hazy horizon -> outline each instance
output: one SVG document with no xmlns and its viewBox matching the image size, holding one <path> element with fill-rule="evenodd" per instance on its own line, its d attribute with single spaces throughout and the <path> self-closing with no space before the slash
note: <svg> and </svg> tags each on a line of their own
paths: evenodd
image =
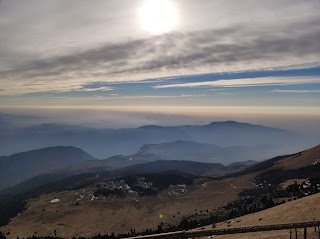
<svg viewBox="0 0 320 239">
<path fill-rule="evenodd" d="M 291 107 L 297 107 L 297 114 L 313 115 L 317 113 L 307 109 L 314 107 L 316 112 L 320 104 L 320 19 L 319 14 L 320 2 L 316 0 L 305 1 L 291 0 L 260 2 L 249 0 L 239 2 L 230 0 L 218 1 L 203 0 L 199 2 L 188 0 L 144 0 L 132 1 L 126 0 L 108 1 L 98 0 L 93 4 L 83 1 L 62 0 L 54 1 L 31 0 L 27 3 L 15 0 L 2 0 L 0 4 L 0 43 L 0 107 L 62 107 L 66 106 L 85 107 L 111 106 L 115 107 L 138 106 L 162 106 L 183 107 L 188 106 L 239 107 L 268 108 L 268 112 L 272 114 L 294 111 Z M 273 112 L 269 107 L 276 107 Z"/>
<path fill-rule="evenodd" d="M 307 228 L 320 225 L 319 209 L 320 175 L 320 0 L 91 0 L 0 0 L 0 239 L 30 238 L 39 239 L 74 238 L 92 239 L 146 238 L 167 236 L 192 238 L 200 236 L 219 238 L 222 234 L 239 233 L 239 238 L 250 238 L 253 231 L 257 237 L 284 238 L 295 229 L 303 227 L 306 238 Z M 288 230 L 267 233 L 270 228 Z M 308 230 L 308 236 L 317 235 L 312 229 Z"/>
<path fill-rule="evenodd" d="M 319 1 L 274 0 L 266 2 L 244 1 L 215 1 L 205 0 L 196 3 L 190 0 L 147 0 L 131 1 L 127 0 L 107 1 L 97 0 L 94 5 L 82 0 L 76 3 L 70 0 L 49 1 L 33 0 L 29 3 L 13 0 L 2 0 L 0 6 L 0 41 L 4 47 L 0 47 L 0 112 L 48 117 L 40 122 L 63 123 L 109 128 L 134 127 L 151 124 L 165 125 L 204 124 L 214 121 L 232 120 L 270 126 L 315 136 L 320 133 L 320 34 Z"/>
<path fill-rule="evenodd" d="M 0 107 L 0 118 L 5 114 L 18 116 L 18 118 L 10 120 L 13 125 L 27 126 L 45 124 L 47 123 L 77 125 L 96 128 L 130 128 L 148 125 L 177 126 L 180 125 L 204 125 L 216 121 L 235 121 L 254 124 L 258 124 L 304 134 L 311 136 L 317 136 L 320 132 L 319 121 L 320 123 L 320 108 L 316 107 L 243 107 L 226 106 L 222 107 L 212 106 L 129 106 L 116 107 L 114 106 L 88 107 L 73 107 L 75 106 L 63 107 Z M 19 116 L 35 116 L 33 118 L 18 120 Z"/>
</svg>

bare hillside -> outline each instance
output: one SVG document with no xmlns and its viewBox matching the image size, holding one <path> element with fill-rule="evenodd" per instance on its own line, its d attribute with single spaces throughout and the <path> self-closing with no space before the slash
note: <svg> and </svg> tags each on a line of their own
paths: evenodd
<svg viewBox="0 0 320 239">
<path fill-rule="evenodd" d="M 139 194 L 139 189 L 134 187 L 127 181 L 114 177 L 108 180 L 109 174 L 86 174 L 48 185 L 36 190 L 37 194 L 30 194 L 26 210 L 19 215 L 13 218 L 9 224 L 0 228 L 0 231 L 10 232 L 9 238 L 36 236 L 54 236 L 55 232 L 60 237 L 92 237 L 98 234 L 127 233 L 132 229 L 141 232 L 147 229 L 156 230 L 160 224 L 164 230 L 173 225 L 187 230 L 202 225 L 207 225 L 213 222 L 227 220 L 229 221 L 218 225 L 227 227 L 282 223 L 304 221 L 319 219 L 320 207 L 320 189 L 318 156 L 320 147 L 319 146 L 291 156 L 281 156 L 256 164 L 242 172 L 219 178 L 201 178 L 192 176 L 192 183 L 183 184 L 179 183 L 173 184 L 173 179 L 182 177 L 179 172 L 174 178 L 169 172 L 158 175 L 162 183 L 166 182 L 168 187 L 157 190 L 155 194 Z M 95 194 L 99 190 L 108 192 L 111 179 L 113 190 L 117 189 L 118 194 L 107 195 Z M 143 178 L 143 184 L 150 183 L 150 181 L 144 181 L 146 175 L 138 177 L 135 173 L 133 177 Z M 119 187 L 114 185 L 121 181 L 125 182 Z M 249 215 L 235 219 L 229 219 L 245 214 Z M 189 180 L 190 174 L 182 176 Z M 288 201 L 292 201 L 286 204 L 276 205 Z M 316 195 L 306 197 L 312 194 Z M 55 199 L 59 200 L 50 202 Z"/>
<path fill-rule="evenodd" d="M 52 193 L 42 196 L 38 199 L 29 200 L 27 210 L 16 217 L 6 226 L 0 228 L 0 231 L 10 232 L 9 238 L 25 237 L 35 235 L 39 236 L 54 235 L 54 230 L 57 230 L 57 236 L 66 237 L 94 236 L 100 233 L 105 234 L 114 232 L 117 233 L 126 233 L 132 229 L 139 231 L 144 230 L 148 228 L 155 229 L 160 222 L 173 223 L 181 221 L 182 216 L 186 216 L 196 213 L 209 215 L 215 209 L 236 198 L 238 194 L 245 188 L 252 187 L 253 183 L 250 183 L 254 175 L 247 175 L 241 177 L 224 179 L 220 181 L 205 179 L 197 180 L 194 184 L 182 189 L 177 186 L 163 191 L 155 197 L 143 197 L 133 194 L 121 199 L 113 197 L 104 198 L 100 197 L 91 201 L 94 188 L 87 188 L 75 191 L 66 191 L 58 193 Z M 54 199 L 59 199 L 59 202 L 53 203 L 49 202 Z M 78 201 L 80 205 L 76 205 Z"/>
<path fill-rule="evenodd" d="M 247 215 L 223 222 L 216 225 L 218 228 L 235 227 L 240 227 L 253 226 L 273 224 L 278 224 L 294 222 L 298 222 L 320 220 L 320 193 L 303 198 L 293 201 L 268 209 L 258 212 Z M 263 232 L 252 233 L 248 233 L 232 235 L 232 238 L 251 239 L 255 238 L 260 239 L 266 238 L 270 239 L 277 238 L 289 238 L 289 230 L 285 230 L 281 231 Z M 316 238 L 319 236 L 314 233 L 314 228 L 308 230 L 309 236 L 308 238 Z M 217 239 L 226 239 L 231 237 L 225 234 L 224 236 L 216 236 Z M 303 230 L 299 230 L 300 239 L 302 236 Z M 211 229 L 212 225 L 206 227 L 207 229 Z"/>
<path fill-rule="evenodd" d="M 319 145 L 315 147 L 289 157 L 276 163 L 274 167 L 286 169 L 295 169 L 308 166 L 313 165 L 320 163 L 320 145 Z"/>
</svg>

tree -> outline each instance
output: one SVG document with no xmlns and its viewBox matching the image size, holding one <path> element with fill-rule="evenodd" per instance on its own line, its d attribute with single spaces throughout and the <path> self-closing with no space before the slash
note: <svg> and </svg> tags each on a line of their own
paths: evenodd
<svg viewBox="0 0 320 239">
<path fill-rule="evenodd" d="M 4 233 L 0 232 L 0 239 L 6 239 L 6 237 Z"/>
</svg>

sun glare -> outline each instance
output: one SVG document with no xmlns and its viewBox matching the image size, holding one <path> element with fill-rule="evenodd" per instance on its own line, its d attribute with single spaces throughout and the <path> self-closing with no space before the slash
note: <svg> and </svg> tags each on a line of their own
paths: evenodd
<svg viewBox="0 0 320 239">
<path fill-rule="evenodd" d="M 145 30 L 152 34 L 160 34 L 172 31 L 176 27 L 177 23 L 177 14 L 176 9 L 173 3 L 169 0 L 145 0 L 143 5 L 139 10 L 139 18 L 141 27 Z"/>
</svg>

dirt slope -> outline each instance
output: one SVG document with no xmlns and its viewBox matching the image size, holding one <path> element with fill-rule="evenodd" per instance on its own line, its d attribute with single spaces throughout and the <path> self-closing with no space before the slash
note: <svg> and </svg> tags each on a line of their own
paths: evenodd
<svg viewBox="0 0 320 239">
<path fill-rule="evenodd" d="M 181 221 L 182 216 L 187 216 L 201 211 L 209 214 L 213 210 L 236 198 L 238 193 L 244 188 L 251 187 L 253 184 L 249 181 L 253 179 L 254 175 L 248 175 L 240 177 L 225 179 L 221 181 L 206 179 L 198 180 L 194 185 L 186 187 L 186 193 L 174 194 L 171 189 L 165 190 L 155 197 L 140 197 L 136 195 L 130 196 L 123 199 L 109 198 L 100 198 L 91 202 L 92 194 L 95 188 L 86 188 L 85 190 L 69 191 L 44 195 L 37 199 L 33 199 L 29 201 L 29 206 L 25 212 L 15 218 L 6 226 L 0 228 L 0 231 L 6 232 L 10 231 L 9 239 L 18 237 L 21 238 L 34 235 L 35 234 L 39 236 L 54 235 L 54 230 L 56 230 L 58 236 L 69 238 L 83 236 L 94 236 L 100 233 L 104 234 L 119 233 L 126 233 L 133 229 L 140 231 L 150 228 L 155 229 L 160 222 L 172 223 Z M 75 205 L 80 195 L 86 196 L 79 201 L 80 205 Z M 53 199 L 61 199 L 56 203 L 49 203 Z"/>
<path fill-rule="evenodd" d="M 147 229 L 155 229 L 160 222 L 175 223 L 180 222 L 183 216 L 187 217 L 196 213 L 208 217 L 215 209 L 236 199 L 242 189 L 256 187 L 253 181 L 256 175 L 271 168 L 293 169 L 307 166 L 320 163 L 320 145 L 311 149 L 275 162 L 274 166 L 263 167 L 258 171 L 240 176 L 217 180 L 205 179 L 197 180 L 195 184 L 186 188 L 186 192 L 178 194 L 166 190 L 154 197 L 140 197 L 136 195 L 130 195 L 123 199 L 109 198 L 98 198 L 97 200 L 91 201 L 94 188 L 87 188 L 75 191 L 68 191 L 43 195 L 38 199 L 30 200 L 27 210 L 13 219 L 9 225 L 2 227 L 0 231 L 10 232 L 9 239 L 19 237 L 21 238 L 34 235 L 42 236 L 53 235 L 56 229 L 57 236 L 65 237 L 94 236 L 100 233 L 104 234 L 117 233 L 126 233 L 133 229 L 140 231 Z M 306 221 L 315 219 L 320 220 L 320 194 L 287 203 L 273 208 L 236 219 L 229 223 L 230 226 L 243 226 Z M 270 232 L 267 238 L 280 238 L 284 235 L 288 238 L 288 232 Z M 261 234 L 257 234 L 253 237 L 247 234 L 232 236 L 232 238 L 260 238 Z M 77 200 L 82 193 L 85 197 L 76 205 Z M 61 199 L 56 203 L 49 203 L 53 199 Z M 228 223 L 221 223 L 219 227 L 228 226 Z"/>
<path fill-rule="evenodd" d="M 251 214 L 240 217 L 224 222 L 217 224 L 217 228 L 234 227 L 254 226 L 272 224 L 277 224 L 295 222 L 311 221 L 316 220 L 320 220 L 320 193 L 286 203 L 266 210 Z M 238 239 L 252 239 L 256 238 L 263 239 L 263 238 L 274 239 L 289 238 L 289 230 L 285 230 L 281 231 L 248 233 L 232 235 L 232 238 Z M 308 238 L 318 238 L 318 235 L 315 233 L 313 228 L 308 230 L 309 236 Z M 214 238 L 221 239 L 226 239 L 231 237 L 226 235 L 224 236 L 217 236 Z M 304 238 L 302 236 L 303 230 L 299 230 L 300 238 Z M 212 225 L 206 227 L 207 229 L 211 229 Z"/>
<path fill-rule="evenodd" d="M 272 167 L 277 168 L 290 169 L 294 169 L 309 166 L 315 164 L 320 163 L 320 145 L 302 152 L 297 155 L 289 157 L 280 161 L 276 162 L 276 164 Z"/>
</svg>

